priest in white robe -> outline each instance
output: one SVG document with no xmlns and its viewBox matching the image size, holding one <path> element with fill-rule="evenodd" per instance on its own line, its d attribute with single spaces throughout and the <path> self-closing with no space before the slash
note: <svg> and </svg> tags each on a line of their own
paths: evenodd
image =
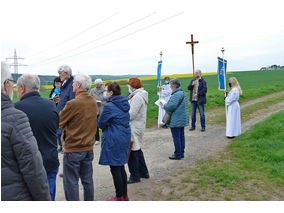
<svg viewBox="0 0 284 213">
<path fill-rule="evenodd" d="M 240 106 L 238 101 L 240 96 L 241 94 L 242 96 L 242 91 L 236 78 L 234 77 L 233 77 L 229 79 L 229 93 L 225 99 L 226 105 L 228 106 L 228 110 L 226 124 L 226 136 L 231 139 L 241 134 L 241 119 Z"/>
<path fill-rule="evenodd" d="M 167 103 L 169 100 L 171 96 L 172 90 L 169 83 L 170 82 L 170 78 L 169 77 L 165 77 L 164 80 L 164 85 L 160 88 L 158 93 L 157 94 L 159 95 L 159 99 L 160 99 L 166 102 L 163 103 Z M 162 105 L 159 105 L 158 123 L 158 125 L 164 128 L 168 128 L 167 127 L 162 121 L 163 118 L 165 114 L 165 110 L 164 110 Z"/>
</svg>

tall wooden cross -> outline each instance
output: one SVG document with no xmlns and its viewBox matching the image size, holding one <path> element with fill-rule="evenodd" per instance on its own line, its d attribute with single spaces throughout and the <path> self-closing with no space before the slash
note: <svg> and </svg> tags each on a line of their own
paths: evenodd
<svg viewBox="0 0 284 213">
<path fill-rule="evenodd" d="M 193 34 L 191 34 L 191 41 L 185 43 L 187 44 L 191 44 L 192 50 L 192 57 L 193 71 L 193 78 L 195 78 L 195 74 L 194 63 L 194 44 L 196 44 L 200 42 L 198 41 L 194 41 L 193 36 Z"/>
<path fill-rule="evenodd" d="M 193 68 L 192 73 L 193 71 L 193 81 L 195 81 L 195 77 L 194 62 L 194 44 L 196 44 L 200 42 L 198 41 L 194 41 L 193 38 L 193 34 L 191 34 L 191 41 L 186 42 L 186 44 L 191 44 L 192 60 L 192 64 Z M 193 89 L 193 93 L 194 95 L 197 94 L 196 91 L 196 86 L 194 83 Z M 196 99 L 195 99 L 192 97 L 194 100 L 198 100 Z"/>
</svg>

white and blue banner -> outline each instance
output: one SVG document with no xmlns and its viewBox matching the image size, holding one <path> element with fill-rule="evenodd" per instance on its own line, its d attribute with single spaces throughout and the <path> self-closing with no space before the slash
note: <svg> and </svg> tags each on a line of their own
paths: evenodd
<svg viewBox="0 0 284 213">
<path fill-rule="evenodd" d="M 161 85 L 161 71 L 162 65 L 162 61 L 161 59 L 158 63 L 157 76 L 157 87 L 160 87 Z"/>
<path fill-rule="evenodd" d="M 227 64 L 227 60 L 222 61 L 224 60 L 222 58 L 218 57 L 218 68 L 217 72 L 218 80 L 218 88 L 219 90 L 223 90 L 223 92 L 226 88 L 226 78 Z"/>
</svg>

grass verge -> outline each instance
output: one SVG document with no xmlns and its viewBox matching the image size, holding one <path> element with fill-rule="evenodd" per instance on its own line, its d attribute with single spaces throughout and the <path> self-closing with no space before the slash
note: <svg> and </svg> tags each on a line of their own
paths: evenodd
<svg viewBox="0 0 284 213">
<path fill-rule="evenodd" d="M 284 110 L 273 115 L 262 122 L 255 125 L 244 134 L 234 139 L 228 146 L 226 150 L 209 159 L 201 161 L 193 167 L 188 169 L 184 174 L 176 176 L 180 185 L 186 183 L 186 187 L 179 191 L 168 195 L 167 200 L 284 200 Z M 167 180 L 169 183 L 171 180 Z"/>
</svg>

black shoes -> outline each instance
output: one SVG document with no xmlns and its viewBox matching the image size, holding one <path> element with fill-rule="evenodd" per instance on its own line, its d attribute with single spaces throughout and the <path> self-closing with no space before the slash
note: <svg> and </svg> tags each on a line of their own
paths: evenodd
<svg viewBox="0 0 284 213">
<path fill-rule="evenodd" d="M 229 137 L 227 136 L 228 139 L 232 139 L 236 137 L 232 136 L 234 137 Z"/>
<path fill-rule="evenodd" d="M 196 129 L 192 127 L 188 130 L 190 131 L 194 131 Z M 205 132 L 205 128 L 203 128 L 199 131 L 204 132 Z"/>
<path fill-rule="evenodd" d="M 177 157 L 173 154 L 174 155 L 169 156 L 169 159 L 174 160 L 181 160 L 181 157 Z"/>
<path fill-rule="evenodd" d="M 148 173 L 142 176 L 139 176 L 142 178 L 149 179 L 150 177 Z"/>
<path fill-rule="evenodd" d="M 140 179 L 136 180 L 132 180 L 130 177 L 129 180 L 128 179 L 127 184 L 131 184 L 141 182 L 141 180 Z"/>
</svg>

